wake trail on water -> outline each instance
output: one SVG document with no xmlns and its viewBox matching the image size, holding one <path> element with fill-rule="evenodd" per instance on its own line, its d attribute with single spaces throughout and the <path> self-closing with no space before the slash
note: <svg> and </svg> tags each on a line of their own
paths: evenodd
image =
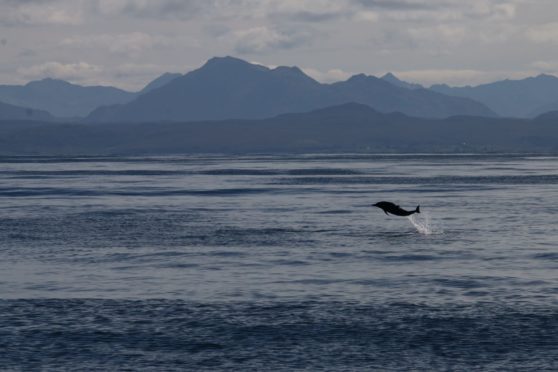
<svg viewBox="0 0 558 372">
<path fill-rule="evenodd" d="M 423 212 L 419 214 L 414 214 L 407 217 L 411 223 L 416 229 L 420 233 L 424 235 L 429 235 L 442 233 L 442 231 L 434 228 L 432 224 L 430 214 L 427 212 Z"/>
</svg>

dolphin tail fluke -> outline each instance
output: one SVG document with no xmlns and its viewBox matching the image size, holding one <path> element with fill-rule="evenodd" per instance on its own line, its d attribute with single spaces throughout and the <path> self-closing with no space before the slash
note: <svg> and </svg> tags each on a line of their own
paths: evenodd
<svg viewBox="0 0 558 372">
<path fill-rule="evenodd" d="M 420 213 L 420 206 L 417 206 L 415 212 L 416 213 Z"/>
</svg>

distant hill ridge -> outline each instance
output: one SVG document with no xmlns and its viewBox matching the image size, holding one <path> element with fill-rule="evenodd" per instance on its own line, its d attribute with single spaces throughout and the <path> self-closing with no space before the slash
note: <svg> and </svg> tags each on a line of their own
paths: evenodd
<svg viewBox="0 0 558 372">
<path fill-rule="evenodd" d="M 0 155 L 104 155 L 108 154 L 141 155 L 203 153 L 314 153 L 318 152 L 431 153 L 479 153 L 494 152 L 517 153 L 558 153 L 558 128 L 555 115 L 547 114 L 534 119 L 518 119 L 457 116 L 444 119 L 431 119 L 410 117 L 400 113 L 381 113 L 365 105 L 354 103 L 349 103 L 302 113 L 283 114 L 272 118 L 243 120 L 203 121 L 182 123 L 168 122 L 138 123 L 107 123 L 77 124 L 43 123 L 35 121 L 0 122 Z"/>
<path fill-rule="evenodd" d="M 143 94 L 127 104 L 109 106 L 97 109 L 88 116 L 88 121 L 109 122 L 117 122 L 158 121 L 219 120 L 233 118 L 263 118 L 291 112 L 302 112 L 328 106 L 350 102 L 366 104 L 381 112 L 392 112 L 399 111 L 408 115 L 426 117 L 444 117 L 456 115 L 495 116 L 493 112 L 483 105 L 468 98 L 451 97 L 423 89 L 407 89 L 378 78 L 361 74 L 352 77 L 346 81 L 332 84 L 322 84 L 311 78 L 297 67 L 287 67 L 283 66 L 272 69 L 231 57 L 214 57 L 198 69 L 176 78 L 155 90 Z"/>
<path fill-rule="evenodd" d="M 412 83 L 406 82 L 402 80 L 401 80 L 396 76 L 393 73 L 389 72 L 382 76 L 381 79 L 386 81 L 394 85 L 405 88 L 410 89 L 424 89 L 423 85 Z"/>
<path fill-rule="evenodd" d="M 182 75 L 177 73 L 165 73 L 149 83 L 140 92 L 130 92 L 108 86 L 82 86 L 58 79 L 47 78 L 30 82 L 22 86 L 14 85 L 0 85 L 0 100 L 9 104 L 47 111 L 60 118 L 73 118 L 84 117 L 99 106 L 126 103 L 140 95 L 162 86 Z"/>
<path fill-rule="evenodd" d="M 135 97 L 134 93 L 127 92 L 117 88 L 101 86 L 91 86 L 85 87 L 67 82 L 62 80 L 47 78 L 39 81 L 33 81 L 23 86 L 5 85 L 0 85 L 0 101 L 15 105 L 29 107 L 47 111 L 56 116 L 61 117 L 75 117 L 84 116 L 96 108 L 102 105 L 128 102 Z"/>
<path fill-rule="evenodd" d="M 541 74 L 537 76 L 518 80 L 504 80 L 476 86 L 453 87 L 443 84 L 430 86 L 431 90 L 444 94 L 473 99 L 484 104 L 501 116 L 508 117 L 534 117 L 545 112 L 558 109 L 558 78 L 554 76 L 545 74 Z"/>
<path fill-rule="evenodd" d="M 37 110 L 25 107 L 21 107 L 0 102 L 0 121 L 7 120 L 26 120 L 49 121 L 54 120 L 54 117 L 49 113 L 45 111 L 41 110 Z"/>
<path fill-rule="evenodd" d="M 441 118 L 457 115 L 519 117 L 535 117 L 546 112 L 558 110 L 558 77 L 542 74 L 538 76 L 519 80 L 505 80 L 477 86 L 453 87 L 442 84 L 434 85 L 428 88 L 401 80 L 394 73 L 387 73 L 379 78 L 362 74 L 354 75 L 347 80 L 329 84 L 320 83 L 304 73 L 300 68 L 281 66 L 273 69 L 254 64 L 232 57 L 214 57 L 198 69 L 185 74 L 175 73 L 166 73 L 153 80 L 137 93 L 106 86 L 82 86 L 61 80 L 48 78 L 23 85 L 0 85 L 0 101 L 11 105 L 49 112 L 55 116 L 75 120 L 88 116 L 86 120 L 99 122 L 118 121 L 171 121 L 216 120 L 232 118 L 262 118 L 290 112 L 295 113 L 351 102 L 367 104 L 380 112 L 401 112 L 411 116 Z"/>
</svg>

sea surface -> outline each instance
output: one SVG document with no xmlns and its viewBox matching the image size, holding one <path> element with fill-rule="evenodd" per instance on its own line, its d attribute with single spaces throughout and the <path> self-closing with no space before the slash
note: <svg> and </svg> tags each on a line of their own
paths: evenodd
<svg viewBox="0 0 558 372">
<path fill-rule="evenodd" d="M 558 157 L 499 155 L 344 155 L 117 157 L 0 157 L 0 365 L 2 370 L 140 370 L 251 371 L 314 370 L 351 371 L 453 370 L 457 371 L 558 370 Z M 422 213 L 411 218 L 388 216 L 371 204 L 390 200 L 409 210 L 419 205 Z"/>
</svg>

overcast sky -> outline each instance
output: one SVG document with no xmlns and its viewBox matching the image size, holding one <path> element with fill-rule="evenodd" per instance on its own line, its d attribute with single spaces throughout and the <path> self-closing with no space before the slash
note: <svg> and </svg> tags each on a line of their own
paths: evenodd
<svg viewBox="0 0 558 372">
<path fill-rule="evenodd" d="M 355 73 L 378 75 L 390 71 L 407 80 L 428 85 L 443 82 L 454 85 L 475 84 L 506 78 L 516 78 L 543 73 L 558 74 L 558 1 L 554 0 L 0 0 L 0 84 L 22 83 L 45 77 L 53 77 L 87 85 L 98 84 L 113 85 L 132 90 L 137 89 L 163 72 L 186 72 L 200 66 L 210 57 L 229 55 L 266 65 L 297 65 L 318 80 L 327 82 L 343 79 Z"/>
</svg>

